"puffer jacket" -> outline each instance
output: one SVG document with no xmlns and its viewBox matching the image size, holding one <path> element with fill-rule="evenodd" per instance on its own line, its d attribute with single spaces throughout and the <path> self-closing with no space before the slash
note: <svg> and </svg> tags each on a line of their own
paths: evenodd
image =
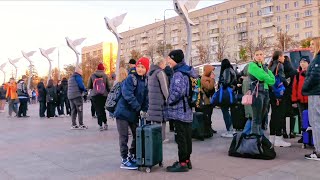
<svg viewBox="0 0 320 180">
<path fill-rule="evenodd" d="M 17 84 L 15 83 L 12 84 L 8 83 L 6 84 L 5 84 L 4 88 L 6 91 L 6 98 L 11 98 L 9 99 L 14 100 L 18 98 L 17 91 Z"/>
<path fill-rule="evenodd" d="M 189 91 L 189 76 L 194 77 L 192 78 L 197 78 L 198 76 L 193 68 L 187 65 L 186 65 L 185 61 L 181 61 L 183 62 L 179 63 L 173 68 L 174 72 L 173 76 L 171 80 L 169 91 L 168 106 L 167 105 L 166 117 L 170 120 L 180 121 L 184 122 L 191 123 L 193 119 L 192 110 L 188 103 L 188 99 L 187 98 Z"/>
<path fill-rule="evenodd" d="M 106 97 L 107 96 L 109 91 L 110 91 L 109 85 L 108 78 L 104 71 L 102 70 L 96 70 L 95 73 L 93 73 L 89 79 L 88 84 L 88 89 L 92 89 L 91 92 L 91 96 L 96 96 L 97 94 L 97 93 L 94 87 L 93 86 L 95 79 L 99 78 L 103 78 L 104 83 L 106 87 L 105 88 L 106 90 L 103 95 L 104 96 Z"/>
<path fill-rule="evenodd" d="M 320 95 L 320 56 L 320 52 L 319 52 L 311 63 L 310 63 L 308 68 L 307 71 L 304 84 L 302 90 L 302 94 L 305 96 Z"/>
<path fill-rule="evenodd" d="M 308 97 L 302 95 L 302 88 L 305 81 L 305 77 L 306 71 L 298 70 L 298 74 L 294 77 L 293 83 L 292 94 L 292 102 L 294 103 L 298 102 L 303 103 L 308 103 Z"/>
<path fill-rule="evenodd" d="M 215 80 L 211 78 L 210 77 L 211 73 L 214 69 L 215 68 L 211 65 L 205 65 L 203 74 L 201 78 L 201 90 L 203 93 L 203 98 L 205 105 L 209 105 L 210 103 L 210 99 L 213 94 L 215 91 Z"/>
</svg>

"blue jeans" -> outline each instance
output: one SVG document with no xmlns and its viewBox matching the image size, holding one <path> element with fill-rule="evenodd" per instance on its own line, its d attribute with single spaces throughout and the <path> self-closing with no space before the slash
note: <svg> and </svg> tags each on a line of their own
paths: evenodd
<svg viewBox="0 0 320 180">
<path fill-rule="evenodd" d="M 222 112 L 223 114 L 223 118 L 225 122 L 225 124 L 227 131 L 228 131 L 232 130 L 231 125 L 232 127 L 232 121 L 231 116 L 229 111 L 229 107 L 221 107 Z"/>
</svg>

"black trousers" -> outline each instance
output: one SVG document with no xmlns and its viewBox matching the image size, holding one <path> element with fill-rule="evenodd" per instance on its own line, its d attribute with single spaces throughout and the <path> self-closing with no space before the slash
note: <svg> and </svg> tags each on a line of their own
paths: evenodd
<svg viewBox="0 0 320 180">
<path fill-rule="evenodd" d="M 39 107 L 40 105 L 39 110 L 39 116 L 41 117 L 45 117 L 46 107 L 46 102 L 44 101 L 39 101 Z"/>
<path fill-rule="evenodd" d="M 130 153 L 131 154 L 136 154 L 136 133 L 137 123 L 127 122 L 129 121 L 124 120 L 116 119 L 117 129 L 119 134 L 119 138 L 120 154 L 123 159 L 126 159 L 128 155 L 128 148 Z M 129 137 L 128 133 L 128 129 L 129 127 L 132 133 L 132 140 L 130 150 L 128 147 L 128 143 Z"/>
<path fill-rule="evenodd" d="M 270 135 L 272 135 L 281 136 L 282 134 L 283 124 L 285 120 L 285 118 L 286 108 L 287 108 L 285 103 L 284 103 L 280 100 L 277 105 L 277 101 L 275 98 L 271 98 L 270 100 L 271 108 L 271 112 L 270 129 Z"/>
<path fill-rule="evenodd" d="M 64 107 L 66 107 L 66 111 L 67 115 L 70 115 L 71 114 L 71 110 L 70 103 L 67 97 L 64 97 L 62 94 L 59 98 L 58 107 L 57 106 L 59 115 L 63 115 L 65 114 L 64 111 Z"/>
<path fill-rule="evenodd" d="M 53 102 L 48 102 L 47 105 L 47 117 L 55 117 L 55 103 Z"/>
<path fill-rule="evenodd" d="M 107 122 L 106 112 L 105 109 L 106 97 L 101 95 L 96 95 L 98 96 L 93 96 L 92 99 L 93 104 L 96 111 L 98 122 L 99 126 L 102 126 L 103 122 L 105 125 Z"/>
<path fill-rule="evenodd" d="M 30 98 L 19 98 L 20 106 L 19 105 L 18 117 L 25 116 L 26 116 L 27 112 L 28 100 Z"/>
<path fill-rule="evenodd" d="M 92 102 L 92 97 L 90 101 L 91 101 L 91 114 L 93 118 L 96 114 L 96 112 L 93 101 Z"/>
<path fill-rule="evenodd" d="M 192 123 L 188 123 L 176 120 L 174 121 L 175 133 L 175 140 L 178 146 L 178 150 L 179 162 L 186 162 L 186 160 L 190 160 L 190 156 L 192 152 Z"/>
<path fill-rule="evenodd" d="M 212 135 L 213 130 L 212 129 L 212 121 L 211 117 L 213 112 L 213 107 L 210 105 L 205 105 L 202 109 L 204 116 L 204 134 L 207 135 Z"/>
</svg>

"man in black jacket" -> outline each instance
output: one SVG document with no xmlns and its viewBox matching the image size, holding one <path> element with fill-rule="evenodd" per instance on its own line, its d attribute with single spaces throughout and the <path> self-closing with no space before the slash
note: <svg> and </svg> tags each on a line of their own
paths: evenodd
<svg viewBox="0 0 320 180">
<path fill-rule="evenodd" d="M 63 78 L 60 85 L 58 85 L 58 89 L 56 90 L 58 90 L 59 98 L 58 102 L 60 103 L 59 115 L 65 115 L 64 110 L 64 106 L 66 107 L 66 111 L 67 115 L 69 115 L 71 114 L 71 110 L 69 101 L 67 96 L 68 86 L 68 82 L 67 78 Z"/>
<path fill-rule="evenodd" d="M 44 83 L 44 79 L 41 79 L 37 86 L 38 92 L 38 99 L 40 107 L 39 111 L 39 115 L 41 118 L 45 117 L 46 107 L 46 91 L 43 81 Z"/>
</svg>

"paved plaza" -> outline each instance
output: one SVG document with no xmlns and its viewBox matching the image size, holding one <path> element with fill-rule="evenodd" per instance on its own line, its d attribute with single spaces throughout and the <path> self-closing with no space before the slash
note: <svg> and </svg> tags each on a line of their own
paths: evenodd
<svg viewBox="0 0 320 180">
<path fill-rule="evenodd" d="M 302 155 L 310 152 L 310 149 L 302 149 L 300 144 L 295 143 L 299 138 L 290 140 L 294 145 L 289 148 L 276 148 L 277 158 L 269 161 L 246 159 L 230 157 L 227 154 L 231 139 L 222 138 L 216 133 L 213 138 L 203 141 L 193 140 L 193 151 L 191 159 L 193 164 L 193 169 L 186 173 L 167 173 L 164 168 L 154 167 L 149 174 L 144 172 L 124 170 L 120 169 L 120 161 L 117 130 L 115 125 L 115 121 L 109 120 L 109 131 L 98 132 L 98 126 L 96 120 L 91 118 L 90 109 L 90 103 L 85 103 L 85 124 L 89 126 L 89 130 L 70 130 L 71 121 L 70 117 L 45 119 L 40 119 L 38 115 L 38 104 L 34 105 L 29 105 L 29 112 L 30 118 L 8 118 L 6 113 L 0 113 L 0 180 L 13 179 L 56 179 L 60 180 L 65 179 L 69 180 L 76 179 L 136 180 L 232 180 L 236 179 L 247 180 L 265 180 L 269 179 L 294 180 L 320 180 L 320 162 L 305 160 Z M 164 167 L 173 163 L 177 158 L 177 148 L 173 138 L 173 133 L 167 132 L 170 142 L 164 145 Z M 220 134 L 225 129 L 221 111 L 215 108 L 213 117 L 214 127 Z"/>
</svg>

